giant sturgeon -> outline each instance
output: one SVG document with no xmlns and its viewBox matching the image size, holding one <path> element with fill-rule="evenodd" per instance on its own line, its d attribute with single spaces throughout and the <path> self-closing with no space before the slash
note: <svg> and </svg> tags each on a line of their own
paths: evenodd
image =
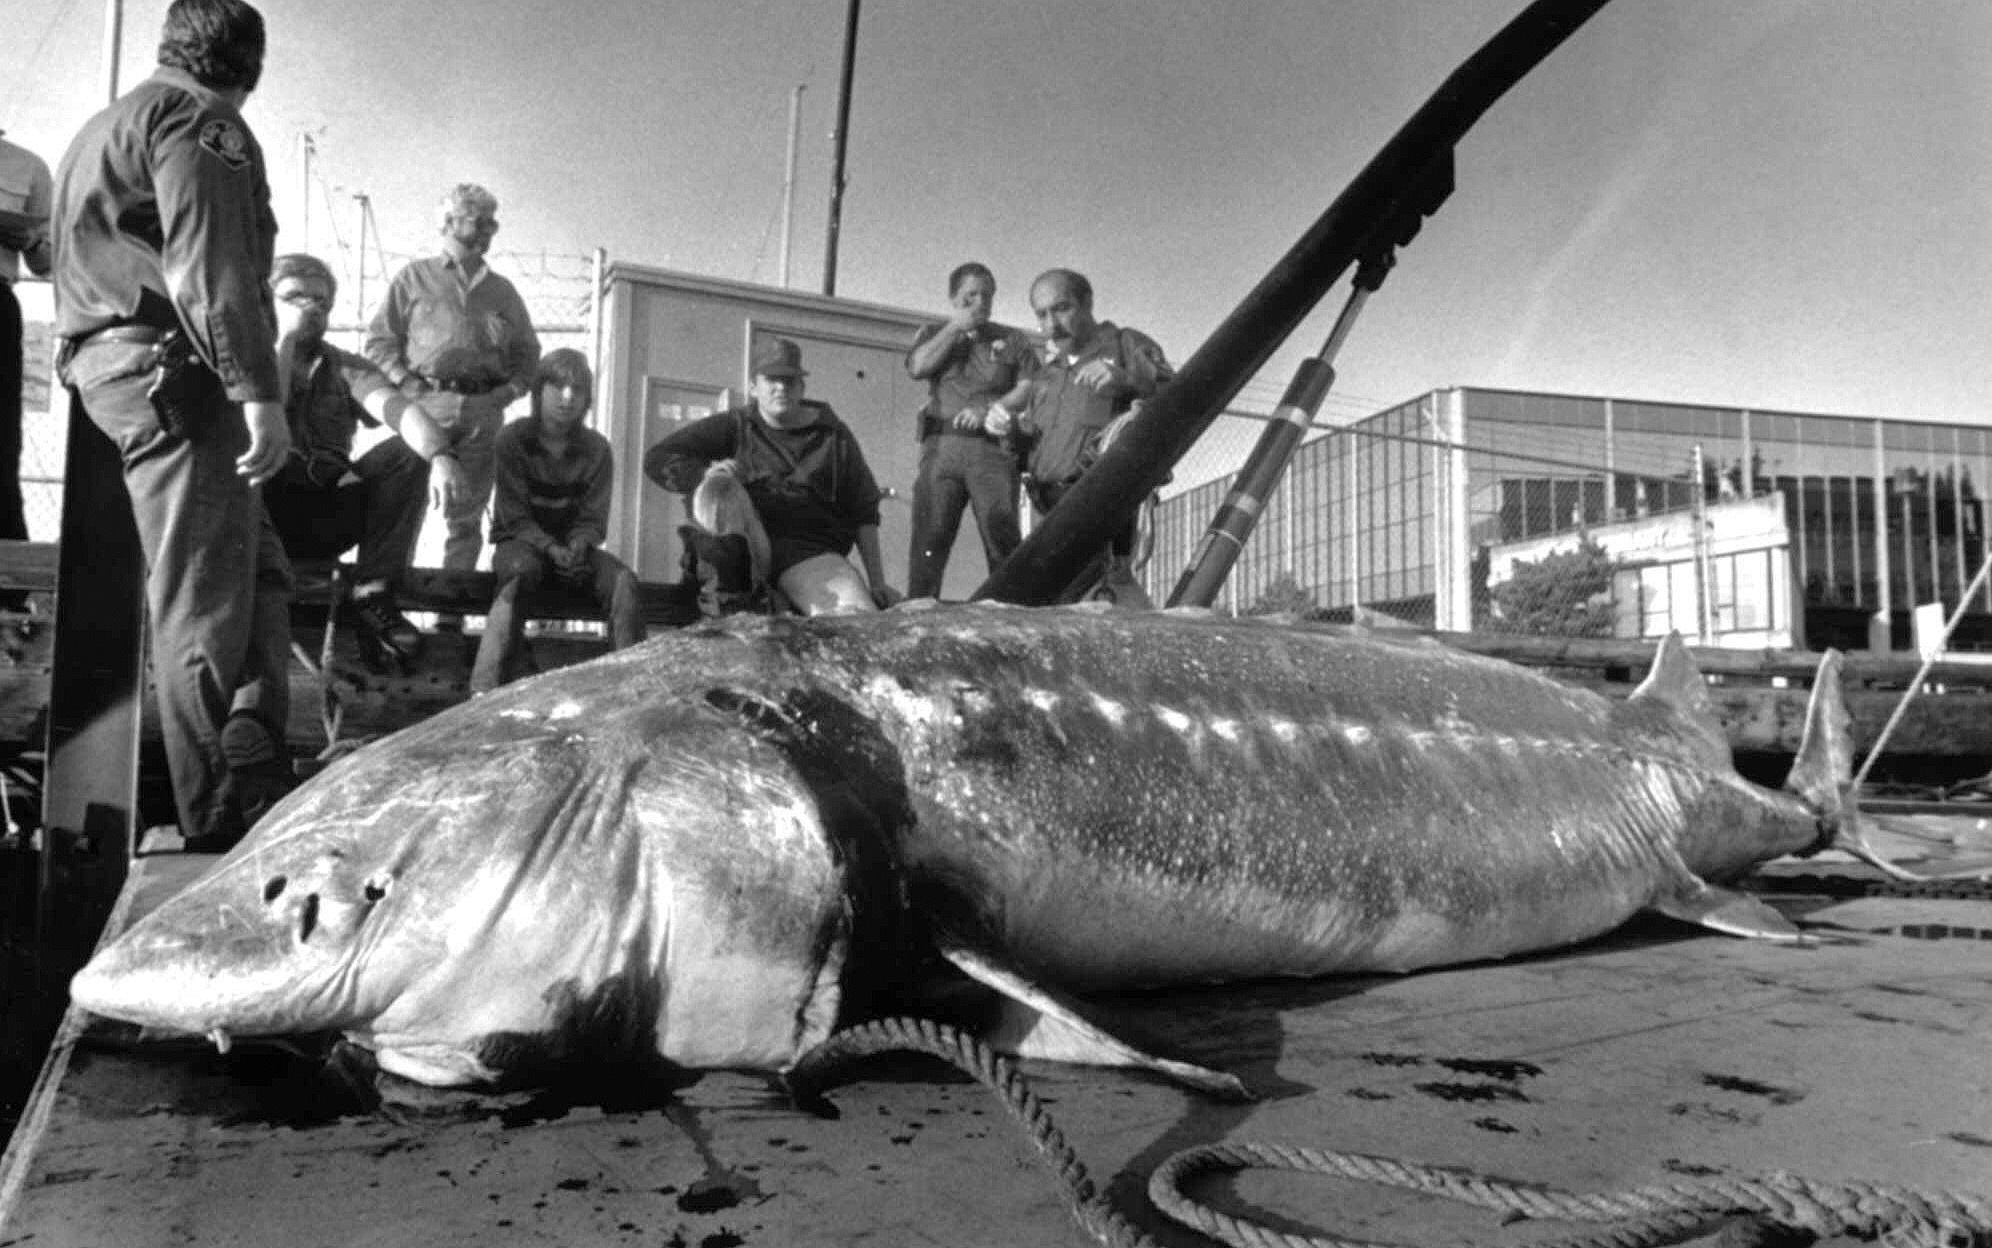
<svg viewBox="0 0 1992 1248">
<path fill-rule="evenodd" d="M 1749 935 L 1796 936 L 1775 912 L 1719 884 L 1769 858 L 1817 849 L 1848 829 L 1841 804 L 1850 753 L 1834 655 L 1821 665 L 1801 753 L 1782 792 L 1740 777 L 1686 649 L 1670 638 L 1636 693 L 1617 701 L 1433 641 L 1207 615 L 972 606 L 820 620 L 745 618 L 691 629 L 483 696 L 361 750 L 297 791 L 205 875 L 104 948 L 73 981 L 73 999 L 89 1011 L 162 1029 L 216 1036 L 343 1032 L 393 1072 L 437 1086 L 537 1080 L 576 1060 L 626 1059 L 686 1068 L 784 1068 L 839 1024 L 895 1007 L 927 980 L 967 976 L 1011 1005 L 998 1039 L 1022 1054 L 1144 1064 L 1210 1087 L 1223 1078 L 1122 1046 L 1076 1004 L 1089 990 L 1416 969 L 1579 943 L 1648 908 Z"/>
</svg>

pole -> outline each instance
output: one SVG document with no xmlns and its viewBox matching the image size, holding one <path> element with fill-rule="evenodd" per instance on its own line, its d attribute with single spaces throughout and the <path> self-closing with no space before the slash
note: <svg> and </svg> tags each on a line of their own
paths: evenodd
<svg viewBox="0 0 1992 1248">
<path fill-rule="evenodd" d="M 1349 267 L 1413 230 L 1451 166 L 1451 148 L 1495 101 L 1608 2 L 1604 0 L 1536 0 L 1458 68 L 1384 147 L 1163 388 L 1147 402 L 1130 427 L 974 595 L 1039 606 L 1055 601 L 1093 558 L 1109 533 L 1127 522 L 1230 401 Z"/>
<path fill-rule="evenodd" d="M 1709 550 L 1709 524 L 1705 483 L 1704 445 L 1698 442 L 1693 447 L 1691 458 L 1693 477 L 1691 518 L 1694 531 L 1692 550 L 1694 560 L 1698 635 L 1699 644 L 1707 645 L 1712 643 L 1714 631 L 1714 607 Z"/>
<path fill-rule="evenodd" d="M 860 0 L 849 0 L 846 23 L 840 84 L 833 135 L 833 162 L 823 288 L 824 295 L 835 295 L 843 195 L 846 181 L 845 173 L 849 118 L 855 62 Z"/>
<path fill-rule="evenodd" d="M 366 192 L 355 192 L 353 197 L 359 207 L 359 219 L 355 291 L 355 323 L 363 326 L 366 321 L 365 285 L 366 257 L 370 211 L 370 198 Z M 364 338 L 363 328 L 359 335 Z"/>
<path fill-rule="evenodd" d="M 1357 280 L 1320 353 L 1303 361 L 1226 499 L 1213 518 L 1192 559 L 1168 599 L 1166 606 L 1211 606 L 1293 456 L 1336 378 L 1333 363 L 1368 295 L 1380 286 L 1387 265 L 1366 265 L 1359 269 Z"/>
<path fill-rule="evenodd" d="M 300 241 L 299 250 L 308 253 L 310 249 L 311 168 L 314 154 L 314 142 L 310 132 L 300 132 L 301 179 L 300 192 Z"/>
<path fill-rule="evenodd" d="M 782 225 L 779 256 L 780 284 L 784 289 L 790 285 L 790 266 L 802 93 L 806 84 L 798 84 L 793 88 L 790 105 L 782 204 Z"/>
<path fill-rule="evenodd" d="M 106 0 L 105 20 L 102 50 L 102 63 L 106 103 L 115 102 L 119 93 L 119 65 L 121 49 L 123 5 L 121 0 Z"/>
</svg>

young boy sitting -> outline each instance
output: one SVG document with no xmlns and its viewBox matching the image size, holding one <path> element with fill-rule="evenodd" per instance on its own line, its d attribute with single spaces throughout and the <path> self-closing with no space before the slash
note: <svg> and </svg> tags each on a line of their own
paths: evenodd
<svg viewBox="0 0 1992 1248">
<path fill-rule="evenodd" d="M 495 482 L 490 540 L 498 586 L 479 645 L 471 678 L 472 693 L 484 693 L 516 677 L 524 623 L 516 605 L 520 595 L 541 586 L 549 575 L 590 591 L 608 617 L 611 646 L 618 649 L 644 641 L 645 631 L 634 573 L 618 559 L 600 549 L 608 521 L 613 481 L 613 455 L 606 437 L 583 424 L 592 400 L 592 372 L 580 351 L 561 349 L 548 353 L 538 365 L 530 415 L 503 427 L 494 442 Z"/>
</svg>

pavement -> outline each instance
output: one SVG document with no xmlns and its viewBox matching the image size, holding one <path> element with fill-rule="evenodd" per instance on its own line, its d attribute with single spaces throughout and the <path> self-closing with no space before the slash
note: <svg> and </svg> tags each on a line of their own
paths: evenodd
<svg viewBox="0 0 1992 1248">
<path fill-rule="evenodd" d="M 1241 1076 L 1259 1098 L 1244 1105 L 1214 1101 L 1139 1075 L 1030 1062 L 1025 1076 L 1107 1197 L 1159 1243 L 1180 1248 L 1212 1242 L 1163 1218 L 1147 1200 L 1146 1178 L 1165 1158 L 1190 1145 L 1251 1140 L 1357 1153 L 1584 1193 L 1788 1172 L 1824 1184 L 1873 1183 L 1992 1201 L 1992 902 L 1968 897 L 1828 897 L 1771 895 L 1811 936 L 1801 947 L 1724 938 L 1653 917 L 1568 951 L 1400 977 L 1360 977 L 1118 997 L 1099 1002 L 1127 1035 Z M 837 1118 L 801 1114 L 766 1075 L 713 1072 L 680 1089 L 610 1085 L 589 1096 L 440 1094 L 368 1080 L 312 1054 L 241 1042 L 226 1056 L 197 1041 L 153 1042 L 101 1023 L 72 1029 L 32 1140 L 9 1156 L 12 1192 L 0 1185 L 0 1248 L 119 1248 L 140 1245 L 638 1245 L 642 1246 L 1086 1244 L 1030 1143 L 988 1092 L 929 1057 L 871 1058 L 829 1094 Z M 1198 1198 L 1276 1229 L 1406 1243 L 1523 1243 L 1586 1229 L 1569 1223 L 1518 1222 L 1445 1200 L 1315 1175 L 1259 1170 L 1194 1183 Z M 1980 829 L 1954 825 L 1892 831 L 1931 863 L 1975 847 Z M 135 911 L 199 866 L 144 859 Z"/>
</svg>

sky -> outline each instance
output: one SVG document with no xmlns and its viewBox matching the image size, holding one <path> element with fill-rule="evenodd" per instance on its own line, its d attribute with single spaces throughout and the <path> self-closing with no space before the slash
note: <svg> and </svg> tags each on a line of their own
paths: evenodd
<svg viewBox="0 0 1992 1248">
<path fill-rule="evenodd" d="M 1349 420 L 1439 387 L 1486 386 L 1783 410 L 1975 422 L 1991 411 L 1992 187 L 1992 4 L 1971 0 L 1615 0 L 1489 112 L 1458 148 L 1455 193 L 1410 246 L 1347 340 L 1324 416 Z M 836 293 L 938 312 L 953 265 L 980 258 L 999 275 L 998 318 L 1027 325 L 1030 277 L 1055 265 L 1089 274 L 1099 315 L 1149 332 L 1184 360 L 1461 61 L 1526 5 L 1509 0 L 867 0 L 859 22 Z M 428 251 L 440 193 L 462 179 L 484 183 L 502 200 L 496 252 L 584 255 L 777 284 L 791 97 L 803 86 L 789 284 L 821 290 L 845 0 L 467 0 L 451 5 L 382 0 L 267 0 L 271 47 L 263 85 L 244 110 L 268 157 L 284 249 L 355 239 L 361 192 L 389 251 Z M 8 38 L 0 46 L 0 127 L 53 162 L 103 97 L 104 0 L 9 0 Z M 1320 349 L 1347 287 L 1332 291 L 1242 397 L 1275 399 L 1300 358 Z M 126 3 L 121 85 L 149 74 L 165 0 Z M 307 180 L 301 134 L 317 149 Z"/>
</svg>

